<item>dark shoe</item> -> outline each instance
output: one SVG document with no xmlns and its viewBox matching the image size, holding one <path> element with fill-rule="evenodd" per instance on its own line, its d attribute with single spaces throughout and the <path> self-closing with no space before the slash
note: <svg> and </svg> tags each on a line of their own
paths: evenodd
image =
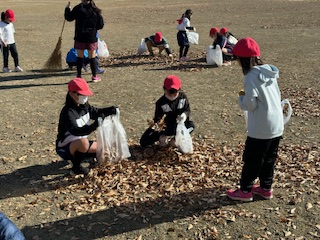
<svg viewBox="0 0 320 240">
<path fill-rule="evenodd" d="M 88 176 L 89 170 L 90 172 L 89 168 L 83 167 L 81 166 L 78 168 L 79 167 L 75 168 L 73 167 L 70 172 L 70 175 L 77 175 L 82 174 L 86 176 L 87 174 Z"/>
</svg>

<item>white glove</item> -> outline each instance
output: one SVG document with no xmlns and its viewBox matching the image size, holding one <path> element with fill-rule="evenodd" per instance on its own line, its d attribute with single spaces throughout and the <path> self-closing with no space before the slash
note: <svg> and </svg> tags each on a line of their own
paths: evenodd
<svg viewBox="0 0 320 240">
<path fill-rule="evenodd" d="M 193 31 L 196 32 L 196 28 L 194 27 L 193 26 Z"/>
<path fill-rule="evenodd" d="M 178 122 L 182 122 L 183 123 L 186 121 L 187 117 L 185 113 L 183 113 L 177 117 Z"/>
</svg>

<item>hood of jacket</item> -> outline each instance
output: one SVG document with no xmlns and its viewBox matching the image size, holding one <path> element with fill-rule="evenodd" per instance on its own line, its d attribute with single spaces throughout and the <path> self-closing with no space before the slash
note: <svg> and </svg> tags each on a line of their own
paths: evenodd
<svg viewBox="0 0 320 240">
<path fill-rule="evenodd" d="M 252 70 L 252 73 L 258 75 L 258 79 L 262 81 L 263 82 L 267 82 L 271 81 L 272 82 L 277 79 L 279 78 L 279 72 L 278 68 L 270 64 L 263 64 L 265 65 L 254 66 Z"/>
</svg>

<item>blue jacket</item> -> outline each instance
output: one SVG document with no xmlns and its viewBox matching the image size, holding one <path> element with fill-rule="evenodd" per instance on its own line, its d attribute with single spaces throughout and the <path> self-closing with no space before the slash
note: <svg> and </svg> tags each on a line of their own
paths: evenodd
<svg viewBox="0 0 320 240">
<path fill-rule="evenodd" d="M 76 63 L 77 59 L 77 52 L 75 48 L 71 48 L 67 54 L 66 58 L 66 62 L 69 63 Z M 88 51 L 86 50 L 84 50 L 84 58 L 87 59 L 88 57 Z"/>
<path fill-rule="evenodd" d="M 4 214 L 0 212 L 0 240 L 25 240 L 25 238 L 21 231 L 16 227 L 14 223 L 9 220 Z"/>
</svg>

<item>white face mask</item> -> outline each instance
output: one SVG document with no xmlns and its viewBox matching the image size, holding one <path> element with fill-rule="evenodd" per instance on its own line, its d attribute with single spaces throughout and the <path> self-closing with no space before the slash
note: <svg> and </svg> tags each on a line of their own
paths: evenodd
<svg viewBox="0 0 320 240">
<path fill-rule="evenodd" d="M 177 98 L 179 94 L 178 94 L 174 96 L 170 96 L 167 94 L 165 94 L 165 96 L 168 100 L 173 101 Z"/>
<path fill-rule="evenodd" d="M 79 95 L 78 98 L 78 103 L 81 104 L 85 104 L 88 100 L 88 96 Z"/>
</svg>

